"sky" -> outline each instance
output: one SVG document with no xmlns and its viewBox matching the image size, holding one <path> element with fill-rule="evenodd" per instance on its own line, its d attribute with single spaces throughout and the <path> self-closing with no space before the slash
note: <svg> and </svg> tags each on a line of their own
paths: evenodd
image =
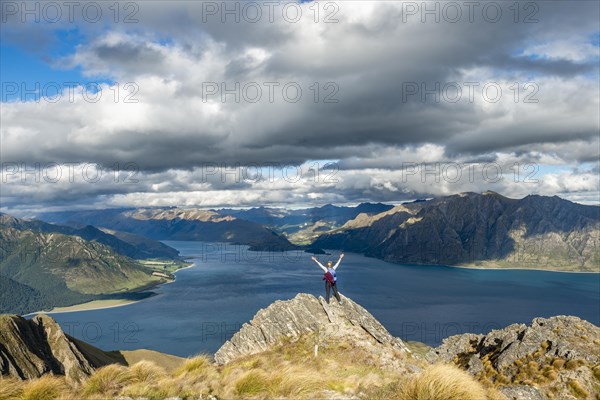
<svg viewBox="0 0 600 400">
<path fill-rule="evenodd" d="M 0 154 L 1 162 L 0 210 L 22 215 L 39 211 L 123 207 L 173 206 L 211 208 L 268 206 L 293 208 L 366 202 L 396 203 L 463 192 L 495 191 L 515 199 L 531 194 L 554 195 L 585 204 L 600 204 L 600 3 L 596 1 L 430 1 L 324 1 L 316 2 L 240 1 L 15 2 L 1 0 L 0 29 Z"/>
</svg>

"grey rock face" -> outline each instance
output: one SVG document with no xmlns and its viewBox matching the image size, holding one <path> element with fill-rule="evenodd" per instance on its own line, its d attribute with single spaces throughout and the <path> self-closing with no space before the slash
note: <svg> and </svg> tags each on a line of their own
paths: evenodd
<svg viewBox="0 0 600 400">
<path fill-rule="evenodd" d="M 474 375 L 485 375 L 492 368 L 510 384 L 517 377 L 517 382 L 535 381 L 537 388 L 530 386 L 501 386 L 502 391 L 509 399 L 546 400 L 545 393 L 551 393 L 561 399 L 576 399 L 572 396 L 570 387 L 575 383 L 593 398 L 600 395 L 599 387 L 592 368 L 600 363 L 600 328 L 580 318 L 569 316 L 558 316 L 549 318 L 535 318 L 529 326 L 522 324 L 514 324 L 502 329 L 492 331 L 486 335 L 463 334 L 450 337 L 444 340 L 441 346 L 431 350 L 426 356 L 427 361 L 453 362 Z"/>
<path fill-rule="evenodd" d="M 438 359 L 448 362 L 453 360 L 457 356 L 465 360 L 469 360 L 473 356 L 480 358 L 490 353 L 495 353 L 493 365 L 500 370 L 510 367 L 514 362 L 543 348 L 543 356 L 553 356 L 563 358 L 567 360 L 582 359 L 592 364 L 598 364 L 600 360 L 600 352 L 597 347 L 600 340 L 600 328 L 580 318 L 571 316 L 557 316 L 549 318 L 535 318 L 529 326 L 522 324 L 514 324 L 499 330 L 493 330 L 486 335 L 463 334 L 450 337 L 444 340 L 441 346 L 431 350 L 427 355 L 427 359 L 431 361 Z"/>
<path fill-rule="evenodd" d="M 224 364 L 239 357 L 258 353 L 266 350 L 286 339 L 294 340 L 305 334 L 314 334 L 323 340 L 345 338 L 367 346 L 373 346 L 382 345 L 388 348 L 392 348 L 405 352 L 410 352 L 401 340 L 392 336 L 369 312 L 348 298 L 342 295 L 342 305 L 333 300 L 328 305 L 322 297 L 318 299 L 312 295 L 301 293 L 291 300 L 275 302 L 265 309 L 260 310 L 249 323 L 245 323 L 239 331 L 216 352 L 215 361 L 219 364 Z"/>
<path fill-rule="evenodd" d="M 43 315 L 37 316 L 30 320 L 14 315 L 2 315 L 0 319 L 0 370 L 2 374 L 22 379 L 28 379 L 35 378 L 47 373 L 52 373 L 58 375 L 65 375 L 68 379 L 76 381 L 91 374 L 95 369 L 93 364 L 80 350 L 75 343 L 66 335 L 52 318 Z"/>
<path fill-rule="evenodd" d="M 462 334 L 449 337 L 444 339 L 442 345 L 433 349 L 426 355 L 426 359 L 432 363 L 439 360 L 446 362 L 451 362 L 456 355 L 463 354 L 475 354 L 482 340 L 485 336 L 484 335 L 468 334 Z"/>
<path fill-rule="evenodd" d="M 509 400 L 547 400 L 547 397 L 537 389 L 533 387 L 529 386 L 521 385 L 515 385 L 513 386 L 509 386 L 503 387 L 499 389 Z"/>
</svg>

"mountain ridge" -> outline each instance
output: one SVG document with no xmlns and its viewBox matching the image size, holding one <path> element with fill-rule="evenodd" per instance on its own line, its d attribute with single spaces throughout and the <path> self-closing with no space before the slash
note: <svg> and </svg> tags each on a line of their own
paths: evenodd
<svg viewBox="0 0 600 400">
<path fill-rule="evenodd" d="M 155 208 L 92 210 L 85 211 L 50 213 L 41 214 L 40 218 L 52 222 L 59 222 L 71 224 L 87 224 L 122 232 L 144 236 L 156 240 L 186 240 L 229 243 L 249 245 L 252 250 L 277 251 L 291 250 L 296 249 L 285 237 L 257 223 L 221 214 L 214 211 L 190 208 L 163 207 Z"/>
<path fill-rule="evenodd" d="M 116 231 L 111 231 L 99 229 L 91 225 L 84 225 L 80 227 L 74 227 L 65 225 L 53 224 L 34 219 L 21 219 L 5 213 L 0 213 L 0 227 L 10 227 L 21 230 L 30 230 L 45 233 L 58 233 L 71 236 L 78 236 L 87 241 L 94 241 L 108 246 L 118 253 L 134 259 L 163 258 L 173 260 L 182 260 L 179 256 L 179 251 L 162 243 L 131 234 L 126 234 Z"/>
<path fill-rule="evenodd" d="M 23 314 L 40 310 L 45 310 L 60 306 L 68 306 L 99 299 L 112 298 L 116 296 L 141 298 L 152 293 L 141 294 L 136 292 L 167 280 L 152 274 L 152 269 L 143 265 L 138 261 L 116 252 L 109 246 L 94 240 L 88 241 L 77 235 L 69 235 L 54 231 L 46 232 L 38 227 L 37 221 L 32 228 L 36 230 L 29 229 L 30 224 L 3 214 L 0 226 L 0 284 L 2 290 L 0 308 L 0 312 L 18 312 Z M 99 231 L 93 228 L 94 233 Z"/>
<path fill-rule="evenodd" d="M 431 264 L 504 267 L 539 268 L 578 271 L 600 272 L 600 256 L 598 249 L 600 234 L 600 207 L 576 204 L 560 198 L 534 195 L 515 200 L 489 191 L 482 194 L 469 192 L 433 199 L 423 202 L 404 204 L 384 213 L 371 216 L 360 216 L 346 223 L 342 228 L 321 235 L 313 242 L 312 247 L 353 251 L 392 262 L 416 264 Z"/>
</svg>

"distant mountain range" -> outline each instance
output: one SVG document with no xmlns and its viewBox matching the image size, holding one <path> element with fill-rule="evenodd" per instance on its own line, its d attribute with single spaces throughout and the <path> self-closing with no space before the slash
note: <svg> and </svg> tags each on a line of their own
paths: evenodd
<svg viewBox="0 0 600 400">
<path fill-rule="evenodd" d="M 282 251 L 296 248 L 285 237 L 258 223 L 207 210 L 171 208 L 149 208 L 147 209 L 118 209 L 49 213 L 43 213 L 39 217 L 47 221 L 73 225 L 93 225 L 99 227 L 138 235 L 157 240 L 179 240 L 234 243 L 248 245 L 254 250 Z"/>
<path fill-rule="evenodd" d="M 576 204 L 556 196 L 552 197 L 533 195 L 520 199 L 511 199 L 494 192 L 486 192 L 482 194 L 464 193 L 418 202 L 403 204 L 381 213 L 371 216 L 363 214 L 347 222 L 340 228 L 320 235 L 312 245 L 319 248 L 347 250 L 398 263 L 458 265 L 510 268 L 544 268 L 562 270 L 600 272 L 599 240 L 600 236 L 600 207 Z"/>
<path fill-rule="evenodd" d="M 276 208 L 259 207 L 245 210 L 221 209 L 214 211 L 222 215 L 229 215 L 264 225 L 286 236 L 293 244 L 308 245 L 322 233 L 338 227 L 361 214 L 371 215 L 383 212 L 392 208 L 394 206 L 380 203 L 362 203 L 354 207 L 338 206 L 329 204 L 319 207 L 291 210 Z"/>
<path fill-rule="evenodd" d="M 256 250 L 271 250 L 276 251 L 296 249 L 298 245 L 306 245 L 313 241 L 321 233 L 340 227 L 345 223 L 361 214 L 373 215 L 392 209 L 393 205 L 378 203 L 363 203 L 354 207 L 327 205 L 321 207 L 293 210 L 278 208 L 259 207 L 248 209 L 230 209 L 206 210 L 191 208 L 151 208 L 91 210 L 41 213 L 36 217 L 42 220 L 76 227 L 95 226 L 105 231 L 136 234 L 141 236 L 158 240 L 185 240 L 215 242 L 224 242 L 249 245 Z"/>
<path fill-rule="evenodd" d="M 30 230 L 45 233 L 59 233 L 65 235 L 77 236 L 88 241 L 94 241 L 106 245 L 119 254 L 136 259 L 160 258 L 167 259 L 179 259 L 179 251 L 158 241 L 154 240 L 138 235 L 106 229 L 99 229 L 91 225 L 78 225 L 81 227 L 76 227 L 54 224 L 34 219 L 21 219 L 13 217 L 7 214 L 0 213 L 0 227 L 11 227 L 20 230 Z"/>
</svg>

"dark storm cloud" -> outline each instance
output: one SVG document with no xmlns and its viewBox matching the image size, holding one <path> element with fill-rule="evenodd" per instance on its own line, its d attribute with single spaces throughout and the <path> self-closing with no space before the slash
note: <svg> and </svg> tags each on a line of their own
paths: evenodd
<svg viewBox="0 0 600 400">
<path fill-rule="evenodd" d="M 371 178 L 359 170 L 369 168 L 398 168 L 402 161 L 436 156 L 438 160 L 487 161 L 507 156 L 539 162 L 578 163 L 598 158 L 598 47 L 589 45 L 590 37 L 598 32 L 598 2 L 537 2 L 536 23 L 523 23 L 524 9 L 517 21 L 503 2 L 503 17 L 494 24 L 476 14 L 474 23 L 463 18 L 458 23 L 421 21 L 420 15 L 407 17 L 403 12 L 403 2 L 339 2 L 338 24 L 314 23 L 307 4 L 303 5 L 307 18 L 293 24 L 277 15 L 272 23 L 264 18 L 256 23 L 222 23 L 219 17 L 205 15 L 206 2 L 170 2 L 168 8 L 159 2 L 139 3 L 138 24 L 78 24 L 85 40 L 59 61 L 65 66 L 80 67 L 87 76 L 106 75 L 118 82 L 134 82 L 139 88 L 136 104 L 111 101 L 108 95 L 93 105 L 84 101 L 2 105 L 2 160 L 25 162 L 96 162 L 105 165 L 134 162 L 152 183 L 139 188 L 139 193 L 181 192 L 198 190 L 191 181 L 173 182 L 160 175 L 175 171 L 191 171 L 207 163 L 234 165 L 273 163 L 299 165 L 308 160 L 341 160 L 340 165 L 361 187 L 337 185 L 338 196 L 352 200 L 373 199 L 383 200 L 426 195 L 426 191 L 416 186 L 405 189 L 384 177 Z M 228 89 L 250 83 L 263 87 L 262 97 L 257 101 L 221 99 L 218 93 L 206 101 L 206 83 L 225 84 Z M 422 96 L 424 90 L 456 84 L 463 90 L 461 101 L 454 102 L 439 94 Z M 82 189 L 82 199 L 114 194 L 133 195 L 133 189 L 110 185 L 103 189 Z M 284 101 L 280 88 L 289 83 L 301 86 L 303 95 L 299 102 Z M 481 88 L 488 83 L 503 88 L 500 102 L 483 99 Z M 10 30 L 9 40 L 17 44 L 14 32 L 38 34 L 29 26 L 10 21 L 2 28 Z M 210 186 L 216 190 L 250 190 L 257 185 L 221 183 Z M 275 100 L 269 102 L 265 83 L 278 83 Z M 300 188 L 326 197 L 332 187 Z M 473 101 L 467 98 L 468 83 L 477 83 Z M 511 85 L 519 81 L 519 101 L 514 101 Z M 535 85 L 534 103 L 523 102 L 533 92 L 522 85 Z M 315 102 L 314 83 L 320 90 Z M 324 102 L 327 95 L 338 102 Z M 278 196 L 270 201 L 286 202 Z"/>
</svg>

